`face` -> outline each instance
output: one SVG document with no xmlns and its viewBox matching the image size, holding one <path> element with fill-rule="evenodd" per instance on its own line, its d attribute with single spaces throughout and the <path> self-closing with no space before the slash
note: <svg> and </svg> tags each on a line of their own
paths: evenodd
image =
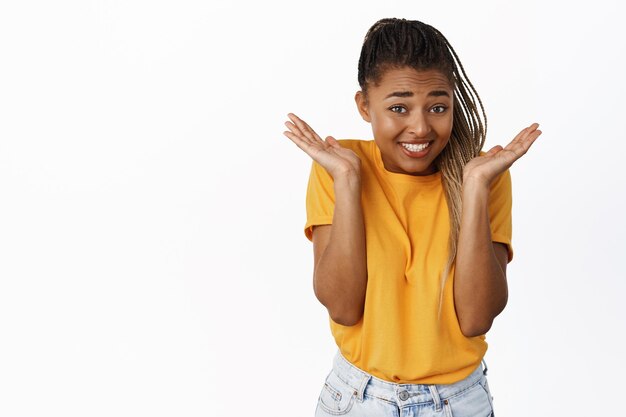
<svg viewBox="0 0 626 417">
<path fill-rule="evenodd" d="M 449 142 L 453 124 L 453 89 L 448 80 L 442 73 L 436 70 L 418 71 L 407 66 L 397 69 L 389 69 L 383 75 L 378 85 L 368 85 L 367 98 L 362 91 L 357 92 L 355 99 L 360 113 L 367 122 L 371 123 L 375 142 L 380 149 L 384 166 L 388 171 L 411 175 L 428 175 L 438 171 L 433 162 Z"/>
</svg>

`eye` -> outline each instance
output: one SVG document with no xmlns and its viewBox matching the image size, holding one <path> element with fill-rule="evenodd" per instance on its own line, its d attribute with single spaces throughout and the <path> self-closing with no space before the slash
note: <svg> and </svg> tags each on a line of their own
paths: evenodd
<svg viewBox="0 0 626 417">
<path fill-rule="evenodd" d="M 402 114 L 407 112 L 406 108 L 402 107 L 404 106 L 396 105 L 395 105 L 391 107 L 390 106 L 389 110 L 395 113 L 397 113 Z"/>
<path fill-rule="evenodd" d="M 430 110 L 434 113 L 444 113 L 447 109 L 447 107 L 443 105 L 436 105 Z"/>
</svg>

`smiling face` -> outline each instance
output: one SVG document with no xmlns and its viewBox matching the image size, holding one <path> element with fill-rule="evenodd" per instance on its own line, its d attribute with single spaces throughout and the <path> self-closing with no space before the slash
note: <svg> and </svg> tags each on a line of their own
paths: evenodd
<svg viewBox="0 0 626 417">
<path fill-rule="evenodd" d="M 418 71 L 409 67 L 386 70 L 377 84 L 368 83 L 367 94 L 359 91 L 355 97 L 359 111 L 364 120 L 371 123 L 375 142 L 380 150 L 385 169 L 391 172 L 412 175 L 429 175 L 437 171 L 434 161 L 446 146 L 451 134 L 453 123 L 453 89 L 448 80 L 440 71 L 434 70 Z"/>
</svg>

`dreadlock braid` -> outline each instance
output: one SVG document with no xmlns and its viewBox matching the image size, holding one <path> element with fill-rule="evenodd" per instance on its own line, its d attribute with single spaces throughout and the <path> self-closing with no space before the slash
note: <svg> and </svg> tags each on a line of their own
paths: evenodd
<svg viewBox="0 0 626 417">
<path fill-rule="evenodd" d="M 368 84 L 377 85 L 385 71 L 392 68 L 409 67 L 419 71 L 433 69 L 445 75 L 454 87 L 453 124 L 450 140 L 434 163 L 441 172 L 444 191 L 448 207 L 450 223 L 450 232 L 448 242 L 449 255 L 442 275 L 439 308 L 440 315 L 444 288 L 450 271 L 455 262 L 461 221 L 462 203 L 461 195 L 464 167 L 470 160 L 479 155 L 485 141 L 487 125 L 487 119 L 482 102 L 475 88 L 467 76 L 458 56 L 446 38 L 436 28 L 418 21 L 410 21 L 405 19 L 385 18 L 375 23 L 366 34 L 358 64 L 358 82 L 366 97 Z"/>
</svg>

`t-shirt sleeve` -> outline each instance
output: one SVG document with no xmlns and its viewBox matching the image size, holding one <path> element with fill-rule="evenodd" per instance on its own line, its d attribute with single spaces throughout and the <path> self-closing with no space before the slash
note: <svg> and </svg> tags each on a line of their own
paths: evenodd
<svg viewBox="0 0 626 417">
<path fill-rule="evenodd" d="M 489 210 L 491 233 L 493 242 L 498 242 L 506 244 L 508 251 L 508 263 L 513 259 L 513 250 L 511 242 L 512 236 L 512 195 L 510 171 L 507 170 L 495 179 L 490 189 Z"/>
<path fill-rule="evenodd" d="M 306 198 L 306 206 L 307 220 L 304 229 L 305 234 L 308 239 L 312 241 L 312 234 L 313 226 L 332 224 L 335 201 L 333 179 L 323 167 L 313 160 L 308 184 Z"/>
</svg>

